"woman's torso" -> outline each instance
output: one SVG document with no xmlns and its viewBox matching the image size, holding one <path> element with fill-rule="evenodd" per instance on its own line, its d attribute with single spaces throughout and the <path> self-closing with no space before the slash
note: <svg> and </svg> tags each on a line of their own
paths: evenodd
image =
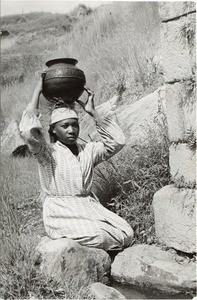
<svg viewBox="0 0 197 300">
<path fill-rule="evenodd" d="M 39 166 L 39 173 L 41 185 L 42 190 L 45 192 L 46 196 L 66 196 L 85 195 L 89 194 L 92 182 L 93 165 L 92 156 L 91 143 L 84 145 L 78 145 L 79 152 L 78 156 L 74 155 L 71 150 L 61 143 L 57 141 L 51 148 L 51 150 L 48 154 L 44 159 L 38 160 Z"/>
</svg>

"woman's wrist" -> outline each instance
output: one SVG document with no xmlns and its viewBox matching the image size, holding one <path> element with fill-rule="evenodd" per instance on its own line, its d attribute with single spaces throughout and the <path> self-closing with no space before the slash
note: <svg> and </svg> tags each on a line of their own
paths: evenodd
<svg viewBox="0 0 197 300">
<path fill-rule="evenodd" d="M 42 91 L 42 86 L 40 84 L 39 82 L 35 88 L 34 92 L 35 92 L 40 95 L 40 94 Z"/>
<path fill-rule="evenodd" d="M 102 122 L 102 117 L 96 110 L 92 116 L 95 122 L 98 123 Z"/>
<path fill-rule="evenodd" d="M 32 99 L 30 104 L 33 109 L 37 109 L 39 105 L 39 97 L 41 93 L 41 90 L 39 86 L 36 86 L 36 87 L 33 94 Z"/>
<path fill-rule="evenodd" d="M 88 113 L 91 117 L 96 118 L 96 117 L 98 114 L 96 110 L 95 109 L 93 110 L 88 112 Z"/>
</svg>

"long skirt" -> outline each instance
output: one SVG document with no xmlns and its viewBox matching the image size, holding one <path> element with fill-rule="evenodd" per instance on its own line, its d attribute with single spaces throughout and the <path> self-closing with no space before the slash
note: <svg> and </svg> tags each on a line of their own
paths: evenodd
<svg viewBox="0 0 197 300">
<path fill-rule="evenodd" d="M 50 238 L 55 239 L 66 237 L 74 240 L 80 244 L 85 246 L 98 248 L 106 250 L 106 251 L 121 250 L 130 245 L 133 238 L 133 231 L 129 224 L 122 218 L 107 209 L 96 199 L 90 196 L 83 197 L 79 196 L 65 196 L 63 197 L 46 197 L 43 206 L 43 219 L 46 232 Z"/>
</svg>

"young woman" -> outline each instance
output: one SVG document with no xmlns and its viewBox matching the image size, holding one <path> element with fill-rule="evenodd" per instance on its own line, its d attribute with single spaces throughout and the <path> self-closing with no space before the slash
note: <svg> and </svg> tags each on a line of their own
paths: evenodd
<svg viewBox="0 0 197 300">
<path fill-rule="evenodd" d="M 78 101 L 83 108 L 94 120 L 96 128 L 101 137 L 101 141 L 91 142 L 84 144 L 79 144 L 77 140 L 79 133 L 79 125 L 77 112 L 73 109 L 64 107 L 54 109 L 51 115 L 49 132 L 52 144 L 47 144 L 42 133 L 42 126 L 39 119 L 38 107 L 39 105 L 39 97 L 42 90 L 42 80 L 41 78 L 35 90 L 31 101 L 24 112 L 19 126 L 21 134 L 38 163 L 40 181 L 42 191 L 45 196 L 43 200 L 43 220 L 46 232 L 50 238 L 55 239 L 66 237 L 72 239 L 85 246 L 100 248 L 108 251 L 121 250 L 130 245 L 133 237 L 133 231 L 129 224 L 122 218 L 102 206 L 97 198 L 91 191 L 93 172 L 93 168 L 101 162 L 108 159 L 121 150 L 125 143 L 125 137 L 122 131 L 117 124 L 108 118 L 99 116 L 94 107 L 94 94 L 85 88 L 89 96 L 85 104 L 79 100 Z"/>
</svg>

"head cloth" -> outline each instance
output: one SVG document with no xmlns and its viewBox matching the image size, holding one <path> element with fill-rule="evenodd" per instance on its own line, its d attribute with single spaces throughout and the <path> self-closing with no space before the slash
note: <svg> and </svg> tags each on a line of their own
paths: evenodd
<svg viewBox="0 0 197 300">
<path fill-rule="evenodd" d="M 57 122 L 61 121 L 65 119 L 71 118 L 75 118 L 78 119 L 78 117 L 77 113 L 74 109 L 70 108 L 60 107 L 62 108 L 57 108 L 53 110 L 51 115 L 50 122 L 49 124 L 51 125 Z"/>
</svg>

